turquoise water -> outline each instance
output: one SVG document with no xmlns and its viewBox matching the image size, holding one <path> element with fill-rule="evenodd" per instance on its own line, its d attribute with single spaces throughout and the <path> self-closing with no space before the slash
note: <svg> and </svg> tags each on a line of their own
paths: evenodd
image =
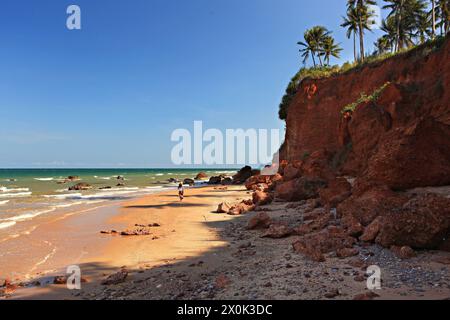
<svg viewBox="0 0 450 320">
<path fill-rule="evenodd" d="M 61 211 L 76 210 L 83 207 L 100 203 L 126 200 L 139 196 L 176 188 L 177 184 L 167 181 L 171 178 L 182 180 L 186 178 L 193 178 L 200 172 L 204 172 L 209 176 L 221 174 L 233 175 L 237 170 L 233 169 L 138 169 L 0 169 L 0 233 L 17 227 L 22 223 L 41 218 L 51 214 L 57 214 Z M 84 191 L 69 191 L 69 187 L 81 182 L 91 185 L 92 189 Z M 80 178 L 76 181 L 67 181 L 68 176 L 75 176 Z"/>
<path fill-rule="evenodd" d="M 124 184 L 128 187 L 139 187 L 165 185 L 170 177 L 180 179 L 189 178 L 193 178 L 198 172 L 203 171 L 211 175 L 216 175 L 219 173 L 227 173 L 232 174 L 236 170 L 212 169 L 205 170 L 197 169 L 95 169 L 0 169 L 0 187 L 11 189 L 30 189 L 33 195 L 38 195 L 51 194 L 66 189 L 71 185 L 81 182 L 87 183 L 91 185 L 95 188 L 108 187 L 114 187 L 119 183 Z M 62 183 L 68 176 L 78 176 L 81 181 Z M 118 176 L 122 177 L 126 180 L 117 180 Z M 0 199 L 2 198 L 0 192 Z"/>
</svg>

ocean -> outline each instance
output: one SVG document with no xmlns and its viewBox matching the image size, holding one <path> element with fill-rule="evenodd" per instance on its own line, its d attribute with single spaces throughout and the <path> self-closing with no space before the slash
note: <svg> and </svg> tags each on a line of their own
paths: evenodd
<svg viewBox="0 0 450 320">
<path fill-rule="evenodd" d="M 64 215 L 84 210 L 93 206 L 130 199 L 139 196 L 176 188 L 177 184 L 168 182 L 171 177 L 180 180 L 194 177 L 200 172 L 204 172 L 211 176 L 221 174 L 231 175 L 235 173 L 235 169 L 136 169 L 0 169 L 0 243 L 3 236 L 11 236 L 30 231 L 29 227 L 36 225 L 29 222 L 50 215 Z M 93 189 L 84 191 L 69 191 L 69 187 L 81 182 L 91 185 Z M 67 181 L 68 176 L 75 176 L 79 178 L 75 181 Z"/>
</svg>

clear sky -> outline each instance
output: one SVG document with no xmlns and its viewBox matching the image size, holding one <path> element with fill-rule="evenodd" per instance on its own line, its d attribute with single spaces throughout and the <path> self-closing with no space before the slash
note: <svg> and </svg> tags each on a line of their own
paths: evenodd
<svg viewBox="0 0 450 320">
<path fill-rule="evenodd" d="M 288 81 L 302 65 L 296 42 L 301 40 L 304 30 L 314 25 L 323 25 L 330 29 L 345 49 L 338 64 L 353 58 L 352 41 L 345 38 L 345 30 L 339 26 L 345 11 L 345 0 L 92 0 L 2 0 L 0 9 L 0 167 L 167 167 L 171 165 L 170 152 L 174 144 L 170 140 L 171 131 L 178 128 L 192 129 L 194 120 L 202 120 L 206 128 L 284 128 L 284 123 L 278 120 L 278 106 Z M 82 29 L 69 31 L 66 27 L 66 8 L 71 4 L 80 5 L 82 12 Z M 367 46 L 371 49 L 380 31 L 367 35 Z"/>
</svg>

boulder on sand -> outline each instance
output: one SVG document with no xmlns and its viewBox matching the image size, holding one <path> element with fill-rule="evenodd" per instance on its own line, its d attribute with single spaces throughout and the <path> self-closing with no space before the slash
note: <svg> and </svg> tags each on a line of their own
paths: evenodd
<svg viewBox="0 0 450 320">
<path fill-rule="evenodd" d="M 322 204 L 326 205 L 331 208 L 335 208 L 338 204 L 342 202 L 351 196 L 352 188 L 349 182 L 344 178 L 337 178 L 328 182 L 327 187 L 320 190 L 319 193 Z"/>
<path fill-rule="evenodd" d="M 323 254 L 339 250 L 341 254 L 357 253 L 353 250 L 344 250 L 345 248 L 352 249 L 354 244 L 356 243 L 356 239 L 348 235 L 343 228 L 332 226 L 330 226 L 318 232 L 309 234 L 302 237 L 297 241 L 292 244 L 295 252 L 304 254 L 314 261 L 321 262 L 325 260 Z"/>
<path fill-rule="evenodd" d="M 408 246 L 402 246 L 404 247 L 396 246 L 392 246 L 390 249 L 396 256 L 402 259 L 407 259 L 412 258 L 416 256 L 416 254 L 412 248 Z"/>
<path fill-rule="evenodd" d="M 293 234 L 293 229 L 288 226 L 284 224 L 280 223 L 274 223 L 270 225 L 268 230 L 261 237 L 266 238 L 279 239 L 288 237 Z"/>
<path fill-rule="evenodd" d="M 209 182 L 208 180 L 208 184 L 213 185 L 223 184 L 222 183 L 222 181 L 227 177 L 224 175 L 220 175 L 218 176 L 214 176 L 210 177 Z"/>
<path fill-rule="evenodd" d="M 301 177 L 290 181 L 278 184 L 275 190 L 275 196 L 280 199 L 287 201 L 298 201 L 316 198 L 319 196 L 319 189 L 326 186 L 326 182 L 321 179 L 317 179 Z"/>
<path fill-rule="evenodd" d="M 375 218 L 387 212 L 399 210 L 408 199 L 407 197 L 396 193 L 384 186 L 369 187 L 368 191 L 362 191 L 356 190 L 353 195 L 338 205 L 337 210 L 338 215 L 344 219 L 348 216 L 352 216 L 360 223 L 364 226 L 368 226 Z"/>
<path fill-rule="evenodd" d="M 228 213 L 229 211 L 232 207 L 232 205 L 227 202 L 224 202 L 219 204 L 217 209 L 216 212 L 217 213 Z"/>
<path fill-rule="evenodd" d="M 247 228 L 248 230 L 265 229 L 269 227 L 271 223 L 271 219 L 270 218 L 266 212 L 259 212 L 251 218 L 250 219 L 247 224 Z"/>
<path fill-rule="evenodd" d="M 261 191 L 258 190 L 254 192 L 252 196 L 253 203 L 258 206 L 261 206 L 266 205 L 272 202 L 273 201 L 273 197 L 269 193 L 262 191 Z"/>
<path fill-rule="evenodd" d="M 407 246 L 419 249 L 433 249 L 439 247 L 450 235 L 450 199 L 434 194 L 420 195 L 410 200 L 406 203 L 398 210 L 385 213 L 382 219 L 381 226 L 375 242 L 385 247 L 398 246 Z"/>
<path fill-rule="evenodd" d="M 251 177 L 252 177 L 253 173 L 254 173 L 251 167 L 250 166 L 246 166 L 242 168 L 241 168 L 236 175 L 233 176 L 234 185 L 235 184 L 241 184 L 245 183 L 245 181 Z"/>
<path fill-rule="evenodd" d="M 205 179 L 209 176 L 204 172 L 201 172 L 197 174 L 194 179 L 196 180 L 200 180 Z"/>
<path fill-rule="evenodd" d="M 186 185 L 193 186 L 195 185 L 195 181 L 193 179 L 187 178 L 183 180 L 183 184 Z"/>
<path fill-rule="evenodd" d="M 265 184 L 269 185 L 272 183 L 271 180 L 271 176 L 259 175 L 257 176 L 252 176 L 245 181 L 245 186 L 247 190 L 255 190 L 255 186 L 259 184 Z"/>
<path fill-rule="evenodd" d="M 250 211 L 252 211 L 255 209 L 255 205 L 254 205 L 252 200 L 243 200 L 243 201 L 232 207 L 227 213 L 230 215 L 240 215 Z"/>
<path fill-rule="evenodd" d="M 222 185 L 232 185 L 233 183 L 233 181 L 231 177 L 225 177 L 221 182 Z"/>
</svg>

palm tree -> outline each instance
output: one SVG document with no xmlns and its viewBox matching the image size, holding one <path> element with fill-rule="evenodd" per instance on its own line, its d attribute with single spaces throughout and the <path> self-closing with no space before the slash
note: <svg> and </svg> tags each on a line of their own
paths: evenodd
<svg viewBox="0 0 450 320">
<path fill-rule="evenodd" d="M 415 36 L 419 39 L 420 44 L 424 43 L 428 37 L 434 38 L 434 30 L 432 26 L 431 31 L 430 29 L 430 25 L 433 26 L 433 25 L 432 13 L 423 12 L 419 17 L 418 17 Z"/>
<path fill-rule="evenodd" d="M 385 34 L 381 37 L 379 38 L 375 44 L 376 48 L 376 53 L 379 54 L 385 53 L 389 51 L 393 52 L 396 39 L 396 27 L 395 20 L 391 17 L 392 18 L 383 19 L 381 27 L 381 29 Z"/>
<path fill-rule="evenodd" d="M 361 61 L 364 61 L 364 56 L 365 52 L 364 45 L 364 34 L 365 30 L 371 30 L 370 25 L 370 21 L 373 16 L 373 14 L 369 8 L 370 5 L 376 5 L 376 0 L 348 0 L 347 7 L 348 10 L 353 8 L 357 16 L 358 30 L 360 41 L 360 57 Z"/>
<path fill-rule="evenodd" d="M 417 34 L 424 31 L 419 31 L 419 29 L 423 29 L 423 20 L 426 13 L 427 5 L 424 0 L 384 0 L 389 3 L 383 7 L 391 10 L 387 19 L 394 19 L 396 27 L 395 34 L 395 38 L 394 51 L 398 51 L 406 47 L 414 45 L 413 39 L 417 36 Z"/>
<path fill-rule="evenodd" d="M 380 55 L 388 52 L 392 50 L 392 48 L 390 40 L 389 41 L 388 37 L 383 36 L 379 38 L 378 38 L 376 42 L 374 43 L 376 50 L 375 48 L 375 53 L 376 55 Z"/>
<path fill-rule="evenodd" d="M 343 49 L 341 48 L 339 44 L 335 43 L 335 39 L 331 36 L 326 36 L 323 41 L 321 48 L 321 52 L 320 52 L 319 56 L 323 56 L 325 61 L 327 65 L 330 65 L 330 60 L 331 56 L 335 57 L 336 58 L 340 58 L 340 53 Z"/>
<path fill-rule="evenodd" d="M 436 0 L 431 0 L 432 6 L 431 17 L 432 15 L 432 38 L 434 38 L 436 34 Z"/>
<path fill-rule="evenodd" d="M 315 57 L 317 53 L 321 67 L 323 65 L 322 60 L 320 54 L 319 55 L 324 40 L 330 33 L 325 27 L 321 26 L 316 26 L 304 32 L 304 42 L 300 41 L 297 44 L 303 47 L 299 50 L 302 54 L 303 59 L 303 63 L 306 63 L 310 56 L 312 57 L 314 67 L 316 67 Z"/>
<path fill-rule="evenodd" d="M 439 26 L 441 35 L 448 32 L 450 29 L 450 0 L 437 0 L 436 13 L 440 20 L 438 24 L 437 25 Z"/>
<path fill-rule="evenodd" d="M 388 16 L 388 18 L 394 17 L 396 22 L 396 39 L 394 49 L 394 51 L 398 51 L 401 46 L 400 37 L 401 29 L 402 17 L 405 5 L 405 0 L 384 0 L 390 4 L 384 6 L 383 9 L 390 9 L 391 11 Z"/>
<path fill-rule="evenodd" d="M 354 61 L 358 60 L 356 49 L 356 38 L 358 31 L 358 16 L 355 8 L 351 7 L 353 8 L 348 8 L 347 12 L 346 17 L 343 17 L 344 21 L 341 25 L 341 27 L 347 28 L 347 32 L 346 35 L 349 40 L 352 35 L 353 35 L 353 45 Z"/>
</svg>

